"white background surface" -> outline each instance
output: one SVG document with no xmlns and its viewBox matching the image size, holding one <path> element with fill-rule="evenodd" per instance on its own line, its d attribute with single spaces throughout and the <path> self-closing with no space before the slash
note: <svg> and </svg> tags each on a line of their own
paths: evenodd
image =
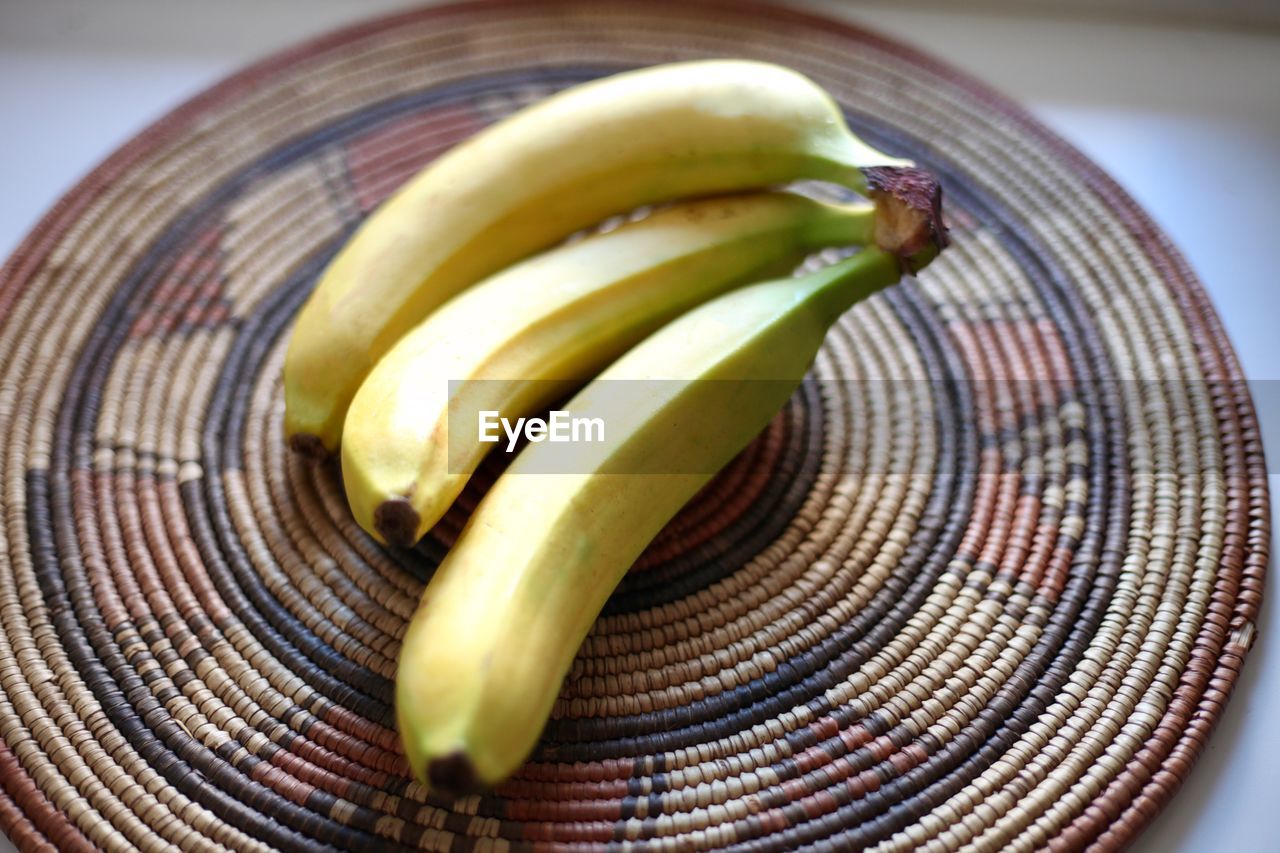
<svg viewBox="0 0 1280 853">
<path fill-rule="evenodd" d="M 949 2 L 901 7 L 813 0 L 797 4 L 852 19 L 922 48 L 983 79 L 1019 101 L 1111 172 L 1171 235 L 1201 277 L 1225 323 L 1250 379 L 1280 380 L 1280 293 L 1273 254 L 1280 245 L 1280 28 L 1131 15 L 1122 19 L 1035 11 L 1003 11 L 999 5 Z M 171 0 L 0 0 L 0 257 L 6 257 L 45 211 L 89 169 L 151 120 L 251 60 L 338 25 L 411 4 L 389 0 L 227 0 L 206 4 Z M 1275 632 L 1279 596 L 1270 588 L 1256 644 L 1226 715 L 1196 770 L 1170 807 L 1134 847 L 1141 853 L 1280 850 L 1276 822 L 1280 772 L 1280 732 L 1269 709 L 1280 705 L 1280 637 Z M 1275 406 L 1263 412 L 1269 435 L 1280 435 Z M 1280 470 L 1280 448 L 1271 443 L 1272 470 Z M 1272 495 L 1280 497 L 1280 477 L 1271 476 Z"/>
</svg>

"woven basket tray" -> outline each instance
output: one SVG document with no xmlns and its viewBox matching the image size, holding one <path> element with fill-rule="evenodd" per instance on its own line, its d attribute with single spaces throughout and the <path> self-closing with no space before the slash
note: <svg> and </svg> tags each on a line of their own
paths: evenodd
<svg viewBox="0 0 1280 853">
<path fill-rule="evenodd" d="M 1252 405 L 1220 323 L 1185 263 L 1128 196 L 1082 156 L 1001 97 L 928 58 L 841 24 L 761 6 L 585 2 L 548 4 L 488 3 L 421 11 L 346 30 L 250 68 L 180 108 L 118 151 L 56 206 L 0 272 L 0 786 L 0 826 L 21 849 L 524 849 L 643 842 L 646 848 L 1115 849 L 1130 841 L 1166 803 L 1202 752 L 1253 639 L 1269 542 L 1266 476 Z M 484 485 L 480 482 L 417 552 L 385 553 L 353 526 L 332 468 L 303 465 L 283 449 L 280 374 L 286 330 L 320 269 L 357 222 L 423 163 L 492 121 L 561 87 L 627 67 L 713 54 L 776 60 L 810 75 L 840 99 L 855 130 L 878 146 L 913 157 L 942 175 L 956 244 L 923 275 L 856 307 L 832 333 L 810 380 L 762 437 L 675 520 L 619 590 L 583 647 L 537 753 L 516 778 L 488 796 L 449 801 L 408 780 L 390 707 L 398 640 L 425 581 Z"/>
</svg>

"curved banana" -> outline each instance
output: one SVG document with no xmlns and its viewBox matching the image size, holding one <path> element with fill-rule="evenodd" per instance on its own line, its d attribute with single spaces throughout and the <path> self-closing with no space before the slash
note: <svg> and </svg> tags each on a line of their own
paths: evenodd
<svg viewBox="0 0 1280 853">
<path fill-rule="evenodd" d="M 349 407 L 341 450 L 344 486 L 356 521 L 377 538 L 405 548 L 414 545 L 451 505 L 492 445 L 478 439 L 478 413 L 490 409 L 511 420 L 538 412 L 587 380 L 641 339 L 678 314 L 734 286 L 790 271 L 810 252 L 831 245 L 867 244 L 874 228 L 871 205 L 831 205 L 788 192 L 759 192 L 686 202 L 661 210 L 642 220 L 536 255 L 459 294 L 402 338 L 369 374 Z"/>
<path fill-rule="evenodd" d="M 607 442 L 575 445 L 586 473 L 547 473 L 544 461 L 555 445 L 531 443 L 491 488 L 429 583 L 404 639 L 396 685 L 397 718 L 402 739 L 413 771 L 435 788 L 459 791 L 496 784 L 514 771 L 533 749 L 578 648 L 613 588 L 664 524 L 773 417 L 801 381 L 831 324 L 852 304 L 899 279 L 899 260 L 881 250 L 869 249 L 813 274 L 746 287 L 714 299 L 663 327 L 620 358 L 564 407 L 575 416 L 603 418 Z M 619 380 L 637 380 L 663 380 L 628 386 Z M 916 263 L 927 263 L 932 247 Z"/>
<path fill-rule="evenodd" d="M 660 201 L 774 185 L 800 179 L 828 180 L 865 193 L 868 189 L 867 168 L 909 166 L 866 145 L 848 131 L 838 106 L 819 86 L 794 71 L 764 62 L 713 60 L 663 65 L 620 74 L 566 90 L 481 132 L 432 163 L 373 213 L 330 264 L 298 317 L 285 362 L 286 433 L 295 449 L 321 457 L 339 446 L 346 409 L 365 375 L 402 335 L 450 297 L 484 277 L 609 216 Z"/>
</svg>

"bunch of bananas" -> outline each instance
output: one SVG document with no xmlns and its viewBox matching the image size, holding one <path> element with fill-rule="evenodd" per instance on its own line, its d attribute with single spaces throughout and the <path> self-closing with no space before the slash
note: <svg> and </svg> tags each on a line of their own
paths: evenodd
<svg viewBox="0 0 1280 853">
<path fill-rule="evenodd" d="M 486 130 L 435 161 L 374 213 L 332 262 L 298 318 L 285 364 L 286 433 L 294 449 L 321 458 L 340 451 L 344 486 L 358 524 L 383 543 L 411 547 L 442 517 L 490 447 L 462 414 L 493 410 L 508 419 L 530 416 L 581 387 L 565 408 L 580 418 L 608 423 L 609 442 L 582 445 L 574 473 L 547 473 L 548 444 L 530 443 L 484 497 L 429 584 L 403 642 L 396 688 L 398 726 L 413 772 L 434 787 L 458 792 L 493 785 L 510 775 L 533 749 L 578 647 L 613 589 L 664 524 L 768 423 L 803 378 L 832 323 L 854 303 L 928 263 L 945 243 L 938 184 L 930 174 L 869 147 L 849 131 L 836 104 L 820 87 L 796 72 L 766 63 L 717 60 L 671 64 L 617 75 L 564 91 Z M 867 197 L 861 204 L 831 204 L 772 187 L 801 179 L 830 181 Z M 788 272 L 815 249 L 864 246 L 853 256 L 811 274 L 742 286 Z M 620 214 L 665 203 L 648 216 L 565 243 L 566 237 Z M 622 406 L 610 382 L 654 380 Z"/>
</svg>

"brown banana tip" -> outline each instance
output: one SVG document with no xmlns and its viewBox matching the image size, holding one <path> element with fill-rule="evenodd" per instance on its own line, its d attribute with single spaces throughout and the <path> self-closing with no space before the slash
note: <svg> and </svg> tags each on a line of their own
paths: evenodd
<svg viewBox="0 0 1280 853">
<path fill-rule="evenodd" d="M 948 245 L 947 229 L 942 216 L 942 188 L 935 175 L 927 170 L 915 167 L 872 167 L 863 169 L 870 195 L 876 206 L 874 238 L 879 248 L 905 259 L 918 255 L 927 250 L 939 251 Z"/>
<path fill-rule="evenodd" d="M 416 543 L 416 536 L 420 517 L 407 498 L 396 497 L 383 501 L 376 509 L 374 515 L 375 528 L 390 545 L 405 548 L 412 548 Z"/>
<path fill-rule="evenodd" d="M 332 455 L 325 447 L 321 437 L 312 434 L 300 433 L 292 436 L 289 440 L 289 445 L 293 451 L 313 461 L 320 462 L 328 459 Z"/>
<path fill-rule="evenodd" d="M 432 760 L 426 766 L 426 780 L 431 789 L 457 795 L 480 793 L 488 787 L 482 784 L 469 757 L 461 751 L 457 751 Z"/>
</svg>

